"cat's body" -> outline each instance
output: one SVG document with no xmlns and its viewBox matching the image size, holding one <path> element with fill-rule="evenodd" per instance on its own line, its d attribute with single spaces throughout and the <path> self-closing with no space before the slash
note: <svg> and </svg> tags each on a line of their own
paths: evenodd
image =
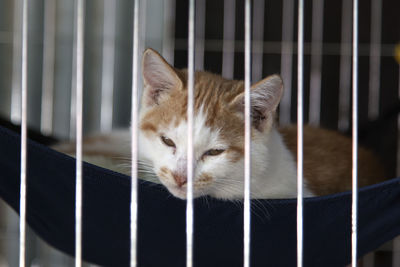
<svg viewBox="0 0 400 267">
<path fill-rule="evenodd" d="M 232 81 L 207 72 L 196 72 L 195 83 L 194 147 L 195 151 L 194 182 L 194 197 L 208 195 L 222 199 L 243 199 L 244 139 L 244 86 L 242 81 Z M 147 50 L 143 57 L 143 71 L 144 89 L 140 114 L 139 135 L 139 152 L 141 175 L 154 180 L 154 173 L 173 195 L 180 198 L 186 198 L 187 130 L 187 100 L 187 71 L 174 69 L 153 50 Z M 295 156 L 295 145 L 296 139 L 295 128 L 277 129 L 275 125 L 275 113 L 281 97 L 283 88 L 282 81 L 279 76 L 273 75 L 253 85 L 251 89 L 252 137 L 252 149 L 251 182 L 252 198 L 290 198 L 296 196 L 297 188 Z M 351 143 L 347 138 L 329 131 L 305 127 L 304 196 L 309 196 L 333 193 L 350 189 L 351 179 Z M 84 145 L 84 153 L 90 162 L 129 174 L 129 168 L 119 168 L 121 160 L 129 159 L 129 130 L 106 136 L 99 136 L 88 139 Z M 378 181 L 383 175 L 375 158 L 368 151 L 360 150 L 360 185 L 370 184 Z M 69 153 L 74 153 L 72 145 L 61 145 L 56 149 Z"/>
<path fill-rule="evenodd" d="M 337 132 L 329 130 L 307 126 L 304 126 L 304 176 L 307 182 L 308 188 L 316 195 L 325 195 L 350 190 L 352 186 L 352 144 L 351 139 Z M 385 180 L 385 176 L 384 171 L 378 159 L 368 150 L 359 146 L 358 153 L 358 165 L 359 187 L 370 185 Z M 284 127 L 279 129 L 286 145 L 294 156 L 297 152 L 297 130 L 295 126 Z"/>
</svg>

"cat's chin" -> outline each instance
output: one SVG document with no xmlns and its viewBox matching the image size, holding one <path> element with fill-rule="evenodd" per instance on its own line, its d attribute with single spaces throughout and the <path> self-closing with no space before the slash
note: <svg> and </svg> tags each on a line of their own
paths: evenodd
<svg viewBox="0 0 400 267">
<path fill-rule="evenodd" d="M 181 199 L 187 199 L 187 188 L 186 186 L 182 187 L 174 186 L 168 186 L 167 188 L 170 193 L 174 196 Z M 201 197 L 203 195 L 193 190 L 193 198 Z"/>
</svg>

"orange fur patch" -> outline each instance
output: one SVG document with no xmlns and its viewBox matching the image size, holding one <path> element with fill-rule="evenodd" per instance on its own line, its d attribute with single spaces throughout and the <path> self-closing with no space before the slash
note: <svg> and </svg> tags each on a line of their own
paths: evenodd
<svg viewBox="0 0 400 267">
<path fill-rule="evenodd" d="M 325 195 L 350 190 L 352 185 L 352 148 L 351 139 L 333 131 L 305 126 L 304 131 L 304 176 L 307 184 L 314 194 L 319 195 Z M 358 167 L 359 185 L 360 187 L 380 182 L 385 180 L 384 170 L 376 157 L 369 151 L 364 148 L 360 147 L 358 151 L 359 155 Z M 297 153 L 297 127 L 291 126 L 292 127 L 281 128 L 280 131 L 286 144 L 296 159 Z"/>
<path fill-rule="evenodd" d="M 142 131 L 149 132 L 157 132 L 157 130 L 156 126 L 152 124 L 147 122 L 143 122 L 140 126 L 140 128 Z"/>
<path fill-rule="evenodd" d="M 170 172 L 170 170 L 166 167 L 161 167 L 159 173 L 162 175 L 168 175 Z"/>
<path fill-rule="evenodd" d="M 206 173 L 202 173 L 198 178 L 196 182 L 211 182 L 212 180 L 212 176 L 210 174 Z"/>
</svg>

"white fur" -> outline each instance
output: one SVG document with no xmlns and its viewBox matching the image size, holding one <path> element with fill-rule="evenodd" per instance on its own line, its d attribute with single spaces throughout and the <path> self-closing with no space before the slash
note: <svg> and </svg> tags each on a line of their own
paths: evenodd
<svg viewBox="0 0 400 267">
<path fill-rule="evenodd" d="M 225 153 L 215 156 L 207 156 L 202 160 L 203 153 L 210 149 L 228 149 L 227 144 L 219 135 L 219 131 L 213 131 L 205 125 L 205 115 L 201 111 L 194 117 L 194 149 L 195 153 L 194 196 L 208 195 L 222 199 L 243 199 L 243 186 L 244 164 L 243 159 L 233 163 Z M 293 157 L 285 146 L 279 133 L 273 128 L 268 135 L 258 131 L 253 135 L 251 155 L 252 159 L 251 180 L 252 198 L 291 198 L 296 196 L 297 192 L 296 167 Z M 152 164 L 153 170 L 160 178 L 161 183 L 165 185 L 172 194 L 180 198 L 186 198 L 186 186 L 179 187 L 171 175 L 160 176 L 159 172 L 162 167 L 166 167 L 171 171 L 186 174 L 187 152 L 187 121 L 181 121 L 176 128 L 173 121 L 170 126 L 163 130 L 161 134 L 173 140 L 176 145 L 176 150 L 174 154 L 174 148 L 166 146 L 158 136 L 149 137 L 141 132 L 139 136 L 140 140 L 139 155 L 141 159 Z M 211 175 L 213 179 L 211 183 L 205 185 L 201 183 L 197 185 L 198 178 L 203 172 Z M 304 190 L 304 196 L 313 196 L 306 186 Z"/>
<path fill-rule="evenodd" d="M 177 128 L 174 121 L 158 135 L 149 137 L 141 132 L 139 135 L 139 155 L 142 160 L 152 163 L 155 173 L 159 174 L 160 168 L 164 167 L 168 168 L 171 172 L 176 172 L 186 176 L 187 152 L 187 122 L 183 120 L 179 122 Z M 213 131 L 205 125 L 205 118 L 202 112 L 194 117 L 194 146 L 195 160 L 194 164 L 195 172 L 194 171 L 195 181 L 197 176 L 205 172 L 213 174 L 214 168 L 217 164 L 224 165 L 223 156 L 210 158 L 210 157 L 201 160 L 203 153 L 210 149 L 226 149 L 228 144 L 219 138 L 218 132 Z M 160 180 L 175 196 L 184 198 L 186 194 L 186 186 L 179 188 L 176 184 L 172 176 L 160 177 Z M 166 146 L 161 140 L 161 134 L 173 140 L 176 146 L 176 150 L 174 153 L 174 148 Z M 202 193 L 195 190 L 195 196 L 203 195 Z"/>
<path fill-rule="evenodd" d="M 205 115 L 201 112 L 195 116 L 194 125 L 195 175 L 194 197 L 208 195 L 222 199 L 242 199 L 244 195 L 243 191 L 244 161 L 231 162 L 225 152 L 217 156 L 209 156 L 201 159 L 202 154 L 209 149 L 227 149 L 227 144 L 219 135 L 219 131 L 214 131 L 205 125 Z M 283 142 L 282 138 L 276 129 L 272 128 L 271 132 L 267 134 L 254 130 L 251 151 L 251 197 L 259 199 L 284 198 L 295 198 L 297 193 L 297 186 L 296 165 L 293 157 Z M 186 186 L 178 187 L 172 176 L 156 177 L 161 167 L 166 167 L 172 171 L 186 173 L 187 151 L 187 121 L 182 121 L 174 128 L 174 122 L 161 133 L 175 142 L 177 151 L 173 153 L 174 149 L 163 144 L 159 136 L 151 137 L 146 136 L 143 132 L 139 131 L 139 177 L 152 182 L 161 183 L 174 195 L 179 198 L 186 198 Z M 118 151 L 125 160 L 130 158 L 130 131 L 117 131 L 110 135 L 109 143 L 93 143 L 86 146 L 86 150 Z M 130 165 L 127 160 L 125 165 L 117 163 L 119 159 L 112 159 L 101 156 L 85 156 L 85 161 L 116 171 L 130 175 Z M 213 179 L 209 184 L 196 184 L 196 178 L 203 173 L 209 173 Z M 313 195 L 305 183 L 304 190 L 304 196 L 309 197 Z M 56 148 L 62 151 L 62 145 Z"/>
</svg>

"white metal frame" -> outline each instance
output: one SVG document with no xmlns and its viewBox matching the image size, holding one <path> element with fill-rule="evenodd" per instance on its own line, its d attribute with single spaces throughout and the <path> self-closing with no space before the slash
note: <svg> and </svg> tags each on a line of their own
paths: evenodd
<svg viewBox="0 0 400 267">
<path fill-rule="evenodd" d="M 187 141 L 188 145 L 187 156 L 187 195 L 186 218 L 186 267 L 193 267 L 193 225 L 194 227 L 193 195 L 194 162 L 194 142 L 193 138 L 194 126 L 194 101 L 195 79 L 195 4 L 196 6 L 195 0 L 190 0 L 189 5 L 188 50 L 188 87 L 187 122 L 188 126 Z"/>
<path fill-rule="evenodd" d="M 25 267 L 26 237 L 26 207 L 27 201 L 26 197 L 27 187 L 27 105 L 28 85 L 27 81 L 28 73 L 28 0 L 23 0 L 23 4 L 22 7 L 23 11 L 22 16 L 22 46 L 21 44 L 22 52 L 22 56 L 21 58 L 22 62 L 21 81 L 22 81 L 21 92 L 21 150 L 20 193 L 20 227 L 19 240 L 20 244 L 19 251 L 19 263 L 20 267 Z"/>
<path fill-rule="evenodd" d="M 298 7 L 298 55 L 297 59 L 298 63 L 297 82 L 297 86 L 298 90 L 297 94 L 297 267 L 303 267 L 303 116 L 304 110 L 303 99 L 304 95 L 303 88 L 303 73 L 304 33 L 304 0 L 299 0 Z"/>
<path fill-rule="evenodd" d="M 138 145 L 138 91 L 139 78 L 138 76 L 139 48 L 139 28 L 140 30 L 139 14 L 141 1 L 137 0 L 134 1 L 133 32 L 133 47 L 132 70 L 132 96 L 131 119 L 131 178 L 131 187 L 130 224 L 131 243 L 130 256 L 130 267 L 137 267 L 137 236 L 138 196 L 138 187 L 137 174 L 138 168 L 137 163 L 138 155 L 137 151 Z"/>
<path fill-rule="evenodd" d="M 245 31 L 244 35 L 245 41 L 245 64 L 244 68 L 245 78 L 244 83 L 245 87 L 244 116 L 245 123 L 244 146 L 244 208 L 243 212 L 244 220 L 244 267 L 250 267 L 250 259 L 251 215 L 251 199 L 250 201 L 251 184 L 250 180 L 251 176 L 251 100 L 250 96 L 251 76 L 251 0 L 245 0 Z"/>
<path fill-rule="evenodd" d="M 76 94 L 76 160 L 76 188 L 75 211 L 75 267 L 82 267 L 82 223 L 83 189 L 82 156 L 82 143 L 83 121 L 83 74 L 84 52 L 84 38 L 85 4 L 85 0 L 76 0 L 76 12 L 77 16 L 76 25 L 76 62 L 75 70 L 76 74 L 75 86 Z"/>
<path fill-rule="evenodd" d="M 352 79 L 352 267 L 357 267 L 357 229 L 358 219 L 357 215 L 358 201 L 358 175 L 357 171 L 358 155 L 358 0 L 353 0 L 353 28 L 352 71 L 353 74 Z"/>
</svg>

